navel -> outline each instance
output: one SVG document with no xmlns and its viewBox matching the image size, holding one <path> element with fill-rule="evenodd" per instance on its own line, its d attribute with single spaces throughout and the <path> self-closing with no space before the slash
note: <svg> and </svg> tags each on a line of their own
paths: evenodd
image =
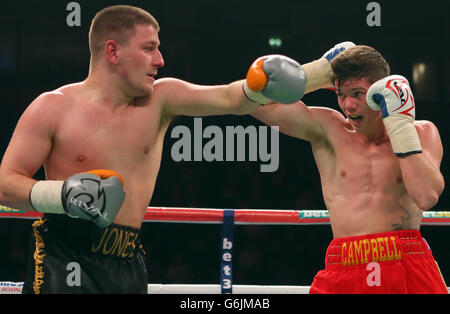
<svg viewBox="0 0 450 314">
<path fill-rule="evenodd" d="M 397 176 L 396 180 L 398 184 L 400 184 L 404 181 L 403 180 L 401 176 Z"/>
<path fill-rule="evenodd" d="M 147 145 L 144 149 L 144 153 L 146 156 L 149 152 L 149 148 Z"/>
<path fill-rule="evenodd" d="M 80 162 L 82 162 L 86 160 L 86 156 L 82 155 L 80 155 L 77 157 L 77 161 Z"/>
<path fill-rule="evenodd" d="M 344 178 L 346 177 L 346 171 L 344 170 L 343 169 L 340 173 L 341 177 Z"/>
</svg>

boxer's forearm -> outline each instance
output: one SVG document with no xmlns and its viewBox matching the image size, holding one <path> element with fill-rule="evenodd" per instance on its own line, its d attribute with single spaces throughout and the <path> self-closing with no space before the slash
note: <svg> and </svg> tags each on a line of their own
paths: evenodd
<svg viewBox="0 0 450 314">
<path fill-rule="evenodd" d="M 229 107 L 231 108 L 230 114 L 241 115 L 248 114 L 256 110 L 260 107 L 260 104 L 254 102 L 250 100 L 245 94 L 242 87 L 244 80 L 242 80 L 231 83 L 227 86 L 226 97 L 228 100 Z"/>
<path fill-rule="evenodd" d="M 305 94 L 315 91 L 319 89 L 328 88 L 332 87 L 330 79 L 332 72 L 331 65 L 330 67 L 329 62 L 324 58 L 319 59 L 303 65 L 303 68 L 306 74 L 307 79 L 306 84 Z"/>
<path fill-rule="evenodd" d="M 32 187 L 36 182 L 36 180 L 27 177 L 19 174 L 11 174 L 7 175 L 2 175 L 0 181 L 0 204 L 8 207 L 15 208 L 23 210 L 34 210 L 30 202 L 29 198 L 29 194 Z"/>
<path fill-rule="evenodd" d="M 409 195 L 418 206 L 423 210 L 428 210 L 435 206 L 438 201 L 439 197 L 443 191 L 445 183 L 442 175 L 439 170 L 434 167 L 427 159 L 424 154 L 414 154 L 409 156 L 400 158 L 399 159 L 404 182 Z"/>
<path fill-rule="evenodd" d="M 332 69 L 330 64 L 332 60 L 344 50 L 356 46 L 351 42 L 343 42 L 336 45 L 325 53 L 321 58 L 305 64 L 302 66 L 304 71 L 306 75 L 306 85 L 305 94 L 312 92 L 319 89 L 330 88 L 334 86 L 330 79 L 332 73 Z"/>
</svg>

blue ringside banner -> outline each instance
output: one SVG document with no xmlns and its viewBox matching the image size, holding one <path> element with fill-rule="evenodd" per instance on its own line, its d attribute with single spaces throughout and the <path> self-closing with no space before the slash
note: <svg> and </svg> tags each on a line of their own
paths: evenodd
<svg viewBox="0 0 450 314">
<path fill-rule="evenodd" d="M 221 273 L 220 277 L 221 287 L 221 294 L 232 294 L 232 257 L 234 226 L 234 209 L 224 209 L 223 227 L 222 231 L 221 246 Z"/>
</svg>

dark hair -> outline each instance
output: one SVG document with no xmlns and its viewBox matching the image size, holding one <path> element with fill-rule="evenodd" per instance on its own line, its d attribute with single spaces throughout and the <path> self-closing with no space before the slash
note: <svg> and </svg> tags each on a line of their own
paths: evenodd
<svg viewBox="0 0 450 314">
<path fill-rule="evenodd" d="M 361 79 L 362 78 L 366 78 L 371 84 L 389 75 L 390 73 L 390 66 L 380 53 L 372 47 L 363 45 L 358 45 L 353 47 L 352 47 L 345 50 L 332 60 L 331 64 L 332 72 L 330 79 L 334 86 L 338 88 L 345 81 L 351 78 Z"/>
</svg>

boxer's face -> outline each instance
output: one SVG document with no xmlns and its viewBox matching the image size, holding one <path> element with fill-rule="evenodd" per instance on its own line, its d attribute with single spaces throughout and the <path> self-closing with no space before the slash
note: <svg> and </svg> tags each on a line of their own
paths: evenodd
<svg viewBox="0 0 450 314">
<path fill-rule="evenodd" d="M 372 128 L 381 121 L 381 115 L 380 111 L 374 111 L 367 105 L 366 98 L 366 94 L 371 84 L 366 78 L 359 79 L 351 78 L 341 83 L 339 88 L 336 92 L 338 100 L 338 104 L 350 123 L 356 131 L 360 131 L 363 132 Z"/>
<path fill-rule="evenodd" d="M 152 25 L 137 25 L 134 34 L 129 40 L 128 44 L 120 49 L 120 59 L 119 63 L 121 76 L 126 82 L 134 96 L 139 97 L 146 96 L 152 93 L 153 89 L 153 85 L 158 69 L 164 66 L 164 61 L 159 48 L 160 43 L 158 33 Z"/>
</svg>

